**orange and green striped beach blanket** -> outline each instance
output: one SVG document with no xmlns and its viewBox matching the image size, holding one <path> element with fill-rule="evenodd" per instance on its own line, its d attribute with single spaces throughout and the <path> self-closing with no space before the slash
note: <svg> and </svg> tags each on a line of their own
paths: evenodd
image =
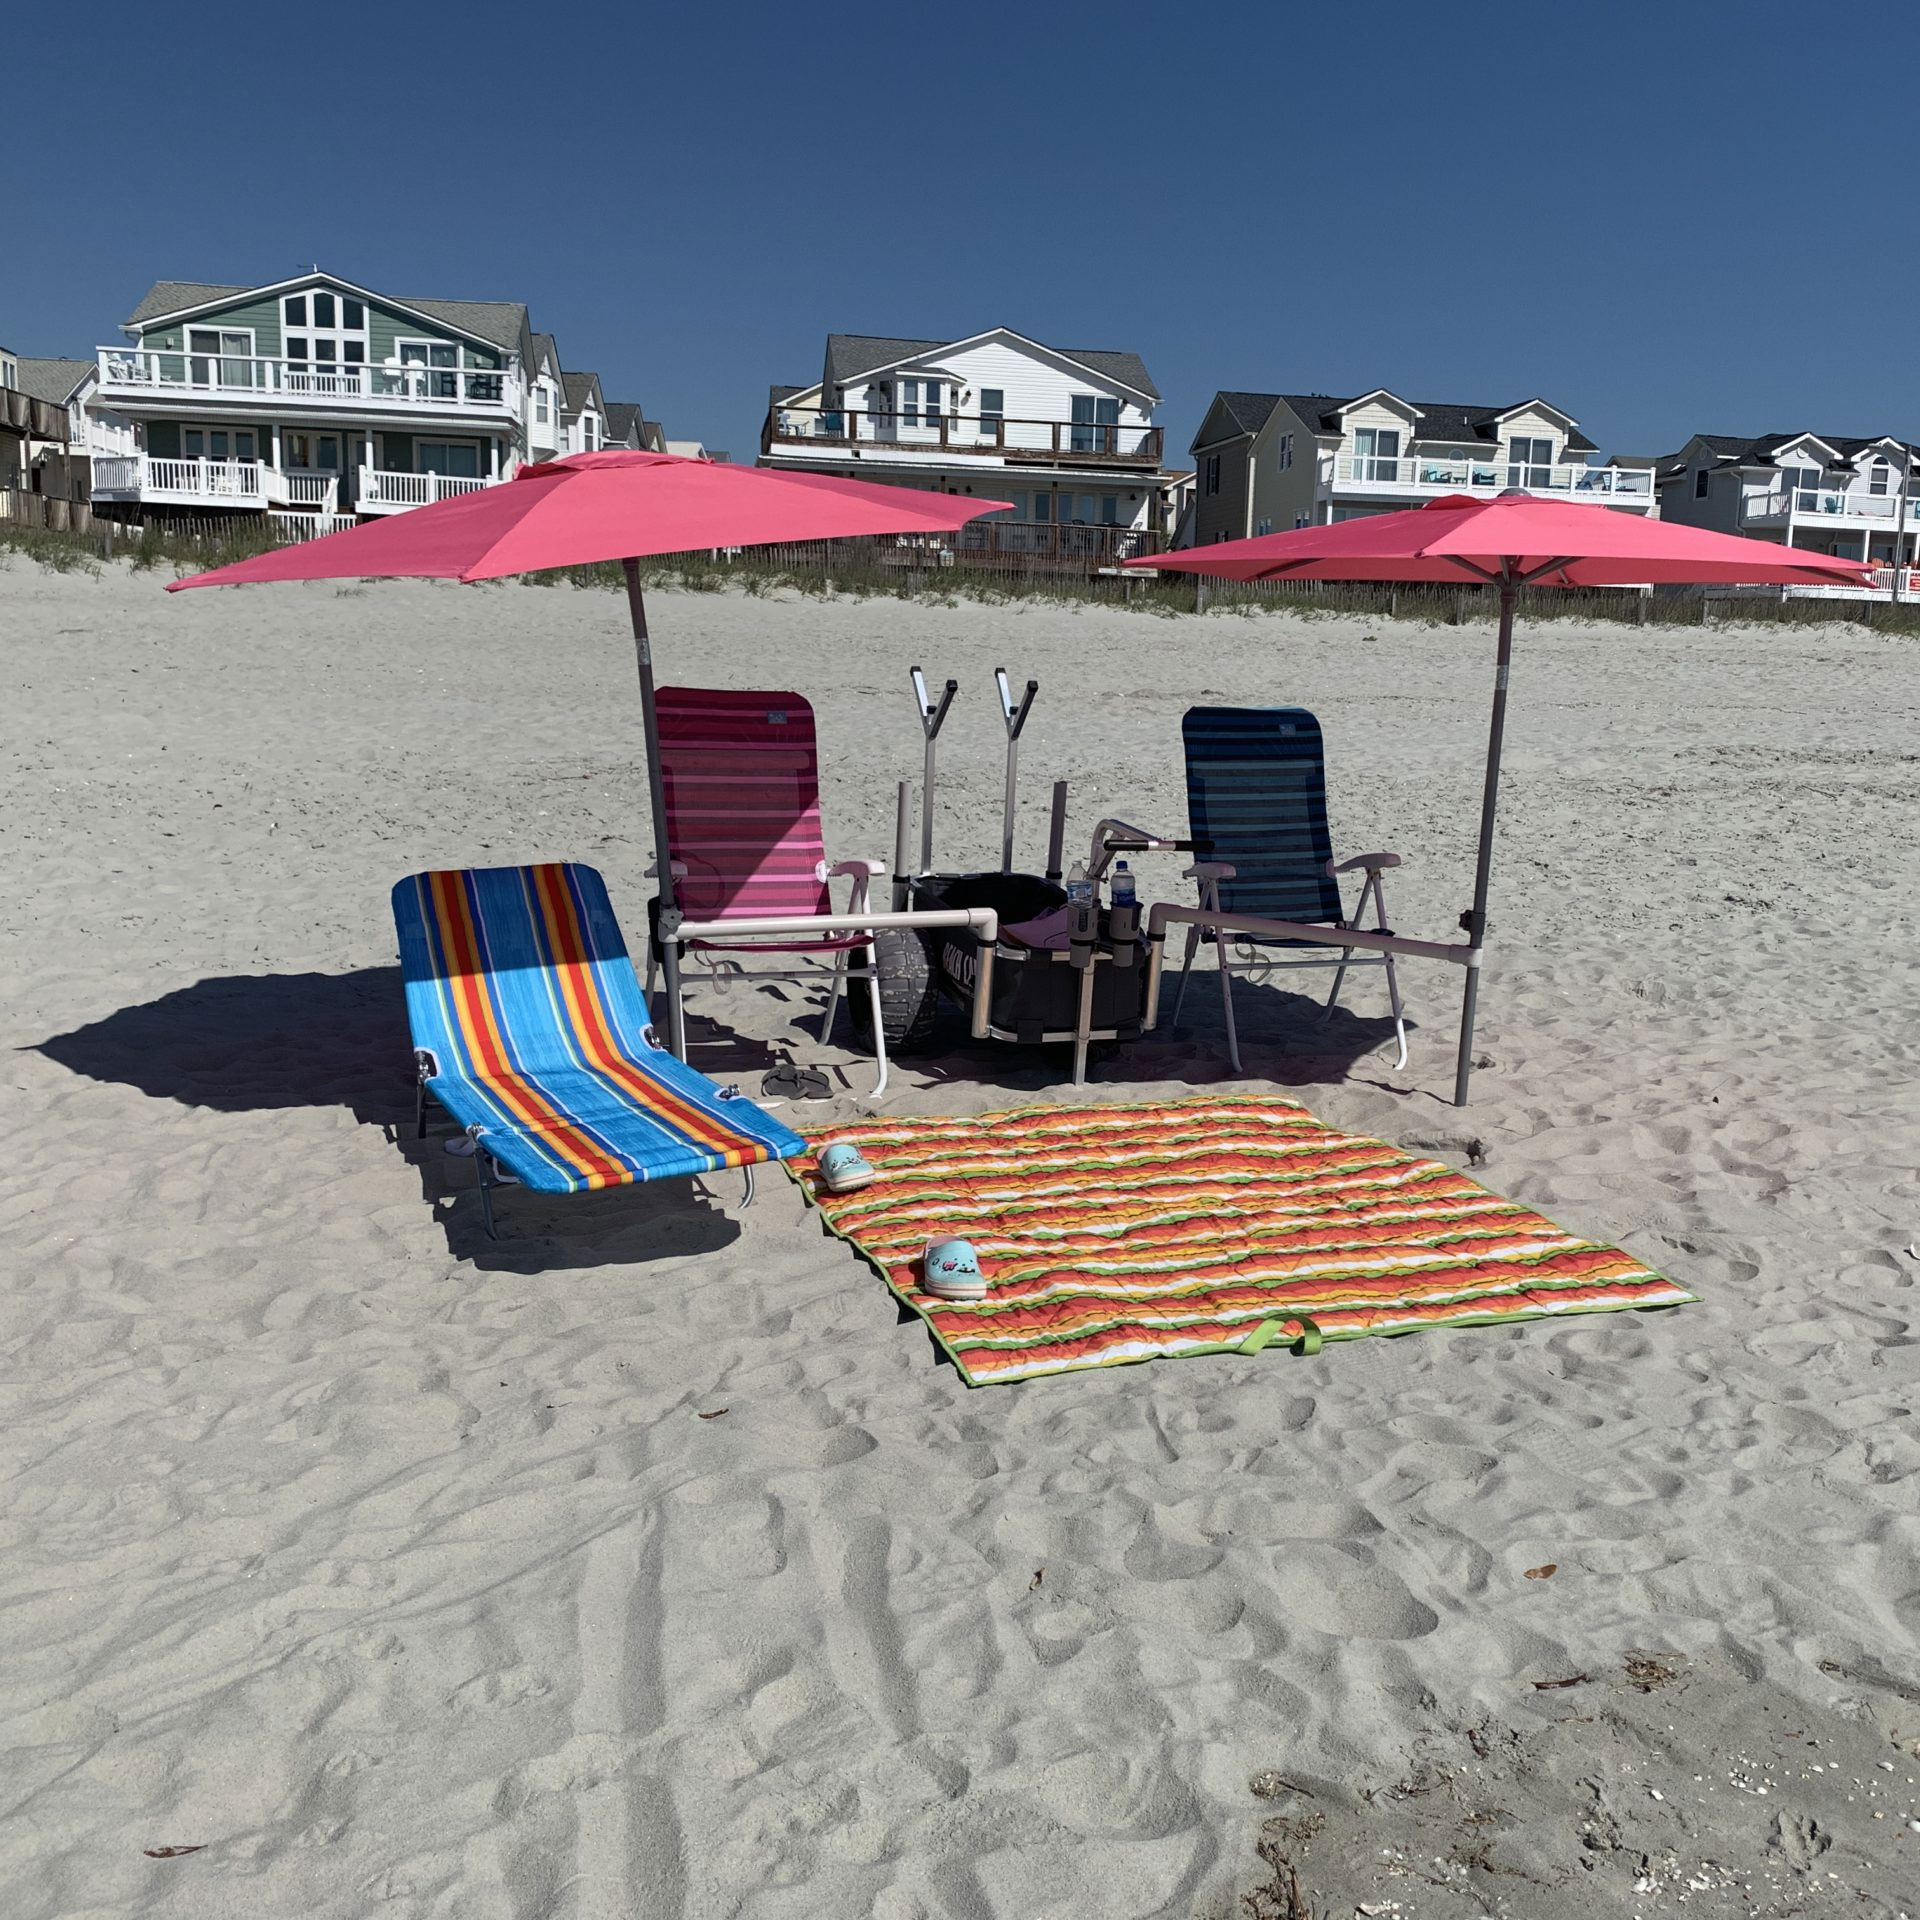
<svg viewBox="0 0 1920 1920">
<path fill-rule="evenodd" d="M 1259 1350 L 1278 1339 L 1313 1352 L 1326 1340 L 1688 1303 L 1696 1296 L 1615 1247 L 1577 1237 L 1443 1164 L 1324 1124 L 1296 1102 L 1273 1097 L 1020 1109 L 962 1118 L 877 1118 L 816 1134 L 791 1166 L 831 1231 L 851 1241 L 922 1318 L 971 1386 L 1174 1356 Z M 919 1290 L 919 1259 L 928 1241 L 958 1236 L 972 1242 L 992 1283 L 982 1303 L 947 1303 Z M 838 1140 L 857 1144 L 878 1178 L 847 1196 L 827 1193 L 813 1174 L 819 1153 Z"/>
</svg>

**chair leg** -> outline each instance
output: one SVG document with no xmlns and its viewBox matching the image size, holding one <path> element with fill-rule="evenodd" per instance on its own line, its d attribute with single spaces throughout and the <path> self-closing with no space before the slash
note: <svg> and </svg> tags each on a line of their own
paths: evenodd
<svg viewBox="0 0 1920 1920">
<path fill-rule="evenodd" d="M 417 1140 L 425 1140 L 427 1133 L 426 1102 L 426 1090 L 424 1078 L 416 1078 L 416 1097 L 415 1136 Z"/>
<path fill-rule="evenodd" d="M 1325 1004 L 1324 1017 L 1330 1020 L 1337 1004 L 1338 998 L 1354 949 L 1344 948 L 1339 966 L 1336 970 L 1330 993 Z"/>
<path fill-rule="evenodd" d="M 475 1165 L 484 1224 L 488 1237 L 498 1240 L 498 1235 L 491 1198 L 491 1186 L 487 1172 L 487 1154 L 483 1143 L 476 1138 L 473 1157 Z"/>
<path fill-rule="evenodd" d="M 648 945 L 648 954 L 644 988 L 644 996 L 651 1016 L 652 1000 L 656 975 L 658 968 L 658 960 L 653 943 L 650 939 Z"/>
<path fill-rule="evenodd" d="M 828 997 L 819 1032 L 819 1043 L 824 1046 L 830 1044 L 833 1026 L 845 981 L 847 954 L 844 949 L 836 954 L 830 984 Z"/>
<path fill-rule="evenodd" d="M 883 1023 L 882 982 L 877 946 L 867 948 L 869 960 L 869 989 L 874 1050 L 878 1071 L 871 1097 L 879 1098 L 887 1088 L 890 1069 Z"/>
<path fill-rule="evenodd" d="M 1215 940 L 1220 976 L 1223 1013 L 1227 1036 L 1230 1061 L 1236 1074 L 1242 1072 L 1242 1061 L 1238 1041 L 1231 987 L 1232 974 L 1224 929 L 1215 928 Z"/>
<path fill-rule="evenodd" d="M 754 1164 L 750 1162 L 743 1165 L 744 1187 L 741 1205 L 743 1209 L 752 1205 L 755 1195 L 755 1171 Z"/>
<path fill-rule="evenodd" d="M 1394 1071 L 1400 1071 L 1406 1068 L 1409 1058 L 1402 1002 L 1397 982 L 1397 971 L 1393 958 L 1388 956 L 1384 969 L 1386 976 L 1398 1045 L 1398 1056 Z"/>
<path fill-rule="evenodd" d="M 1179 1023 L 1202 930 L 1198 924 L 1189 924 L 1179 987 L 1169 1025 L 1170 1030 L 1177 1030 Z"/>
</svg>

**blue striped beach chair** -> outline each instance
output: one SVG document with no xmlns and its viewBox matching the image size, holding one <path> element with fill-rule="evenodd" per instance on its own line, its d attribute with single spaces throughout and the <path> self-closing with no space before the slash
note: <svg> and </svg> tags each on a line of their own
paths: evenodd
<svg viewBox="0 0 1920 1920">
<path fill-rule="evenodd" d="M 424 1137 L 430 1095 L 472 1139 L 486 1229 L 494 1233 L 490 1176 L 502 1169 L 530 1190 L 575 1192 L 740 1168 L 751 1200 L 753 1166 L 803 1152 L 802 1137 L 662 1049 L 653 1038 L 640 989 L 600 873 L 581 864 L 422 872 L 398 883 L 392 894 L 418 1078 L 416 1125 Z"/>
<path fill-rule="evenodd" d="M 1331 848 L 1322 736 L 1316 717 L 1306 709 L 1196 707 L 1183 716 L 1190 832 L 1197 858 L 1186 874 L 1198 882 L 1200 908 L 1333 927 L 1360 927 L 1371 902 L 1377 931 L 1387 931 L 1382 874 L 1402 863 L 1395 852 L 1368 853 L 1336 863 Z M 1330 1016 L 1349 967 L 1381 967 L 1385 973 L 1399 1047 L 1398 1068 L 1407 1063 L 1406 1032 L 1394 958 L 1304 942 L 1233 935 L 1220 928 L 1190 927 L 1173 1021 L 1177 1026 L 1202 934 L 1215 943 L 1230 1058 L 1236 1072 L 1242 1069 L 1231 987 L 1235 972 L 1263 977 L 1277 968 L 1335 967 L 1327 1008 Z M 1362 869 L 1367 874 L 1352 919 L 1345 914 L 1339 876 Z"/>
</svg>

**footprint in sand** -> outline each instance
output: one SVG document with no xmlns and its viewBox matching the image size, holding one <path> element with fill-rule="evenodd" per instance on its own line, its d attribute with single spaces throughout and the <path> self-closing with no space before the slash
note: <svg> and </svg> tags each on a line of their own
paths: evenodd
<svg viewBox="0 0 1920 1920">
<path fill-rule="evenodd" d="M 1414 1639 L 1432 1632 L 1438 1624 L 1436 1613 L 1419 1601 L 1391 1571 L 1377 1564 L 1370 1553 L 1305 1541 L 1274 1550 L 1275 1594 L 1291 1616 L 1303 1626 L 1329 1635 L 1376 1639 Z"/>
</svg>

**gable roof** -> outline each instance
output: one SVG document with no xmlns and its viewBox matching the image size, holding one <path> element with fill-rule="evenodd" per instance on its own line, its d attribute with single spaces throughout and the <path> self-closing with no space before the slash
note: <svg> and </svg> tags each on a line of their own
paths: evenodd
<svg viewBox="0 0 1920 1920">
<path fill-rule="evenodd" d="M 371 288 L 357 287 L 356 291 L 424 315 L 483 342 L 510 351 L 517 351 L 529 323 L 525 303 L 414 298 L 380 294 Z M 166 280 L 156 282 L 142 298 L 124 324 L 131 328 L 160 318 L 278 287 L 294 287 L 318 277 L 349 288 L 357 286 L 334 275 L 309 273 L 251 287 Z"/>
<path fill-rule="evenodd" d="M 1669 478 L 1685 470 L 1689 452 L 1696 448 L 1705 453 L 1713 466 L 1775 466 L 1777 450 L 1811 439 L 1838 455 L 1836 464 L 1849 467 L 1864 453 L 1875 448 L 1904 447 L 1910 459 L 1920 459 L 1920 449 L 1893 436 L 1839 436 L 1815 434 L 1805 429 L 1751 437 L 1699 434 L 1674 453 L 1660 457 L 1659 466 Z"/>
<path fill-rule="evenodd" d="M 63 406 L 69 402 L 76 390 L 88 376 L 97 372 L 97 364 L 93 361 L 54 357 L 17 357 L 18 389 L 32 397 Z"/>
<path fill-rule="evenodd" d="M 606 406 L 596 372 L 563 372 L 561 376 L 564 409 L 568 414 L 577 415 L 591 399 L 604 414 Z"/>
<path fill-rule="evenodd" d="M 827 336 L 824 385 L 840 385 L 866 374 L 982 337 L 979 333 L 948 340 L 932 340 L 834 333 Z M 1138 354 L 1100 349 L 1070 349 L 1032 340 L 1034 344 L 1157 401 L 1162 397 Z M 1024 341 L 1031 338 L 1008 328 L 995 328 L 986 332 L 1005 331 Z"/>
<path fill-rule="evenodd" d="M 606 402 L 604 412 L 608 437 L 630 443 L 637 447 L 645 447 L 644 427 L 645 423 L 641 407 L 638 403 Z"/>
<path fill-rule="evenodd" d="M 1230 430 L 1216 438 L 1231 438 L 1257 433 L 1266 423 L 1283 396 L 1273 394 L 1223 390 L 1217 392 L 1191 447 L 1203 445 L 1202 437 L 1217 413 Z"/>
<path fill-rule="evenodd" d="M 1496 444 L 1500 426 L 1505 419 L 1535 401 L 1493 407 L 1411 400 L 1393 394 L 1420 415 L 1413 437 L 1423 443 Z M 1387 393 L 1388 389 L 1376 389 L 1349 399 L 1316 394 L 1278 396 L 1317 431 L 1336 436 L 1342 431 L 1340 412 L 1377 393 Z M 1570 424 L 1566 439 L 1568 452 L 1597 451 L 1595 444 Z M 1549 402 L 1536 402 L 1563 418 L 1569 417 Z"/>
<path fill-rule="evenodd" d="M 530 366 L 537 370 L 542 363 L 550 366 L 558 374 L 560 363 L 555 337 L 549 333 L 532 332 L 530 336 L 531 350 Z"/>
</svg>

